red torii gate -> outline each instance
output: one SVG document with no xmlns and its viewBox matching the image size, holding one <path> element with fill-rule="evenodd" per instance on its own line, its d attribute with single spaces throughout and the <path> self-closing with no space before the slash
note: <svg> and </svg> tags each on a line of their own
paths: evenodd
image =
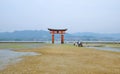
<svg viewBox="0 0 120 74">
<path fill-rule="evenodd" d="M 68 29 L 52 29 L 48 28 L 48 29 L 52 35 L 52 42 L 54 45 L 54 34 L 61 34 L 61 44 L 65 43 L 64 42 L 64 37 L 65 31 Z"/>
</svg>

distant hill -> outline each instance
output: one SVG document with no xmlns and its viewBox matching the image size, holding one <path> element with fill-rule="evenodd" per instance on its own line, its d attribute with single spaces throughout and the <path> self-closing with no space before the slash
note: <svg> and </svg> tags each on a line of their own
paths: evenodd
<svg viewBox="0 0 120 74">
<path fill-rule="evenodd" d="M 38 40 L 42 40 L 47 39 L 45 40 L 50 39 L 50 35 L 49 32 L 41 30 L 39 31 L 26 30 L 24 31 L 20 31 L 10 32 L 6 32 L 0 33 L 0 40 L 5 41 L 3 40 L 7 40 L 10 41 L 8 40 L 22 41 L 27 41 Z"/>
<path fill-rule="evenodd" d="M 109 34 L 105 33 L 99 33 L 85 32 L 81 32 L 83 33 L 77 32 L 79 33 L 73 33 L 72 35 L 79 37 L 81 37 L 83 41 L 84 40 L 88 40 L 88 41 L 92 40 L 97 41 L 95 40 L 100 41 L 120 41 L 120 33 L 113 33 Z"/>
<path fill-rule="evenodd" d="M 0 35 L 0 41 L 47 41 L 51 40 L 51 33 L 50 35 L 49 31 L 37 30 L 25 30 L 23 31 L 6 32 L 1 32 Z M 120 41 L 120 33 L 112 34 L 103 34 L 95 33 L 87 32 L 84 32 L 80 33 L 75 33 L 71 34 L 67 33 L 65 35 L 65 40 L 71 41 L 72 40 L 77 40 L 92 41 Z M 60 35 L 58 34 L 59 35 L 55 35 L 55 40 L 60 40 Z"/>
</svg>

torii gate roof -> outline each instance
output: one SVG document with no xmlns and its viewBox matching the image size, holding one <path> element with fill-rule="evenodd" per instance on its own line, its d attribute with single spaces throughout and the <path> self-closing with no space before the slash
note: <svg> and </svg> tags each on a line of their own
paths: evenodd
<svg viewBox="0 0 120 74">
<path fill-rule="evenodd" d="M 53 31 L 66 31 L 68 29 L 52 29 L 48 28 L 48 30 Z"/>
</svg>

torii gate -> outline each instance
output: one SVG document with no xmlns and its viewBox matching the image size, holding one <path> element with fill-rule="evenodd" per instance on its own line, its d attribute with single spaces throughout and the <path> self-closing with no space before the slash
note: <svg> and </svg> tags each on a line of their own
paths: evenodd
<svg viewBox="0 0 120 74">
<path fill-rule="evenodd" d="M 65 31 L 68 29 L 52 29 L 48 28 L 48 29 L 52 35 L 52 42 L 54 45 L 54 34 L 61 34 L 61 44 L 64 44 L 64 37 Z"/>
</svg>

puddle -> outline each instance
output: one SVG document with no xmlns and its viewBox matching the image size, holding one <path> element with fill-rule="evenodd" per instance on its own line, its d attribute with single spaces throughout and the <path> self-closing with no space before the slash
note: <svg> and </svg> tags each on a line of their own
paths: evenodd
<svg viewBox="0 0 120 74">
<path fill-rule="evenodd" d="M 15 63 L 21 60 L 23 59 L 19 57 L 26 56 L 30 56 L 39 55 L 37 53 L 33 52 L 17 52 L 7 49 L 2 49 L 4 50 L 0 50 L 0 69 L 4 69 L 7 65 Z"/>
<path fill-rule="evenodd" d="M 120 52 L 120 48 L 116 48 L 108 47 L 86 47 L 88 48 L 92 48 L 100 50 L 112 51 L 116 52 Z"/>
</svg>

